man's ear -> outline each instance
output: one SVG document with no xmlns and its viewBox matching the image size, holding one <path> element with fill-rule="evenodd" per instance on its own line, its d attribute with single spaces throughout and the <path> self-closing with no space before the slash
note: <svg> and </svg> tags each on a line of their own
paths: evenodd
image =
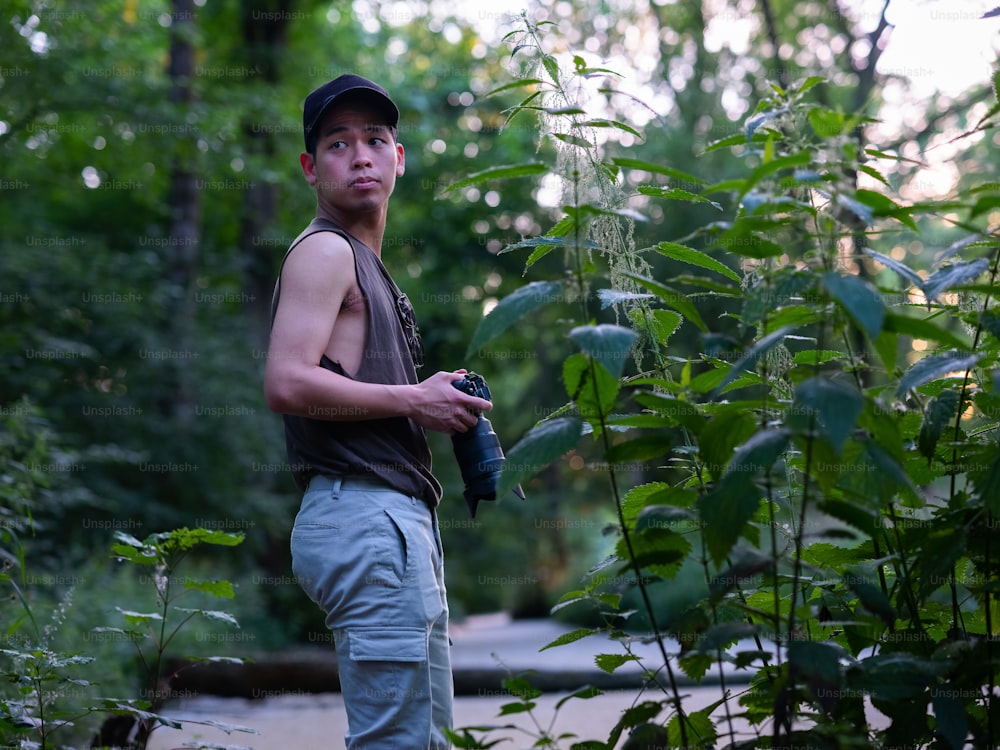
<svg viewBox="0 0 1000 750">
<path fill-rule="evenodd" d="M 397 161 L 396 176 L 398 177 L 403 175 L 405 171 L 405 154 L 403 146 L 397 143 L 396 146 L 398 158 Z"/>
<path fill-rule="evenodd" d="M 312 186 L 315 186 L 317 179 L 315 172 L 315 160 L 313 156 L 307 152 L 300 153 L 300 164 L 307 183 Z"/>
</svg>

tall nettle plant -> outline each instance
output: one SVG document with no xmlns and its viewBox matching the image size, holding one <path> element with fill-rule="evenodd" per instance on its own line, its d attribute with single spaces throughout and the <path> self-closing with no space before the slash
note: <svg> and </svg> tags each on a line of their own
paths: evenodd
<svg viewBox="0 0 1000 750">
<path fill-rule="evenodd" d="M 616 550 L 555 607 L 595 607 L 606 617 L 613 648 L 596 660 L 608 673 L 637 658 L 630 646 L 638 635 L 658 645 L 659 663 L 647 664 L 649 687 L 601 740 L 575 741 L 574 749 L 613 748 L 625 736 L 659 747 L 992 747 L 1000 729 L 996 689 L 1000 502 L 1000 312 L 997 305 L 1000 238 L 986 221 L 1000 201 L 997 184 L 963 192 L 954 201 L 902 204 L 876 166 L 895 157 L 864 144 L 864 119 L 814 102 L 818 78 L 772 89 L 736 134 L 708 147 L 731 150 L 746 164 L 739 177 L 712 186 L 672 166 L 605 155 L 598 133 L 636 129 L 588 111 L 587 82 L 615 76 L 576 57 L 569 71 L 544 49 L 545 26 L 526 21 L 511 40 L 521 76 L 497 90 L 527 92 L 510 117 L 537 117 L 544 135 L 557 145 L 557 161 L 498 167 L 471 176 L 451 188 L 497 179 L 555 173 L 565 184 L 561 218 L 544 234 L 505 248 L 526 254 L 526 277 L 542 257 L 559 250 L 567 262 L 562 278 L 530 280 L 486 315 L 468 348 L 473 352 L 554 300 L 577 299 L 580 318 L 565 331 L 576 350 L 562 365 L 567 405 L 535 425 L 509 452 L 502 492 L 582 445 L 601 456 L 607 482 L 602 488 L 618 519 Z M 719 217 L 691 235 L 637 248 L 632 233 L 636 199 L 714 205 Z M 962 234 L 919 272 L 890 255 L 892 236 L 944 225 Z M 721 337 L 698 308 L 699 293 L 728 301 L 740 348 L 724 357 L 715 343 Z M 702 710 L 686 709 L 680 678 L 702 681 L 712 671 L 722 681 L 722 700 Z M 640 460 L 672 468 L 668 479 L 635 484 L 617 468 Z M 700 332 L 699 356 L 673 357 L 669 340 L 685 322 Z M 505 714 L 532 710 L 537 691 L 517 677 Z M 657 255 L 682 263 L 690 272 L 667 280 L 654 272 Z M 628 194 L 623 175 L 638 169 L 651 182 Z M 667 585 L 682 592 L 667 613 L 657 599 Z M 460 747 L 487 747 L 467 729 L 453 736 Z M 601 629 L 580 628 L 549 647 L 592 636 Z M 1000 106 L 994 105 L 976 129 L 995 127 Z M 744 673 L 749 687 L 726 685 L 733 668 Z M 541 732 L 539 742 L 552 746 L 566 740 Z"/>
</svg>

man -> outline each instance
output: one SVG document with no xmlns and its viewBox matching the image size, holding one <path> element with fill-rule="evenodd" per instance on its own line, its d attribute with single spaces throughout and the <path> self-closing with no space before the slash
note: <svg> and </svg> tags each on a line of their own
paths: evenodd
<svg viewBox="0 0 1000 750">
<path fill-rule="evenodd" d="M 423 356 L 411 306 L 380 262 L 389 198 L 405 167 L 404 148 L 397 141 L 399 110 L 380 85 L 351 73 L 322 85 L 305 99 L 303 117 L 305 152 L 299 157 L 304 177 L 317 195 L 317 215 L 286 253 L 275 290 L 264 390 L 269 408 L 283 415 L 288 455 L 298 485 L 305 493 L 291 534 L 292 570 L 306 593 L 322 608 L 333 633 L 349 727 L 346 737 L 348 748 L 417 750 L 449 747 L 442 728 L 451 727 L 452 685 L 441 545 L 435 512 L 442 488 L 433 475 L 425 429 L 451 434 L 468 430 L 476 421 L 474 410 L 490 410 L 491 402 L 463 393 L 451 385 L 466 371 L 440 371 L 420 382 L 415 374 Z"/>
</svg>

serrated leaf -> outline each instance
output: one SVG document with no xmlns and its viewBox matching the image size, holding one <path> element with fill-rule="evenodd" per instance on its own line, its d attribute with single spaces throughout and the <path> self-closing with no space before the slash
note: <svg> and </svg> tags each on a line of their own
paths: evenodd
<svg viewBox="0 0 1000 750">
<path fill-rule="evenodd" d="M 575 642 L 589 636 L 602 632 L 599 628 L 580 628 L 561 635 L 539 649 L 541 651 Z"/>
<path fill-rule="evenodd" d="M 823 279 L 826 289 L 855 322 L 866 334 L 870 340 L 876 339 L 881 332 L 886 312 L 884 303 L 878 290 L 868 282 L 856 276 L 839 274 L 831 272 L 824 275 Z"/>
<path fill-rule="evenodd" d="M 238 622 L 233 615 L 227 612 L 215 610 L 211 610 L 184 608 L 177 607 L 175 611 L 191 614 L 196 614 L 214 621 L 224 622 L 238 628 L 239 626 Z"/>
<path fill-rule="evenodd" d="M 651 291 L 659 299 L 667 305 L 681 314 L 704 332 L 708 332 L 708 328 L 701 316 L 697 308 L 691 300 L 689 296 L 672 288 L 658 281 L 642 276 L 627 273 L 625 275 Z"/>
<path fill-rule="evenodd" d="M 798 326 L 785 326 L 758 340 L 730 369 L 722 380 L 715 388 L 714 392 L 717 397 L 725 387 L 736 378 L 755 368 L 758 361 L 772 348 L 781 342 Z"/>
<path fill-rule="evenodd" d="M 600 301 L 602 310 L 617 305 L 621 305 L 626 303 L 652 299 L 655 295 L 644 293 L 638 293 L 626 292 L 614 289 L 601 289 L 596 293 Z"/>
<path fill-rule="evenodd" d="M 924 283 L 922 287 L 926 298 L 930 301 L 936 301 L 941 294 L 954 287 L 959 286 L 975 280 L 989 269 L 989 260 L 985 258 L 980 258 L 967 262 L 957 262 L 940 269 L 931 275 Z"/>
<path fill-rule="evenodd" d="M 614 378 L 621 377 L 625 363 L 630 358 L 632 347 L 639 336 L 631 329 L 611 324 L 601 324 L 574 328 L 568 335 L 588 356 L 601 363 Z"/>
<path fill-rule="evenodd" d="M 962 349 L 969 348 L 969 344 L 956 336 L 933 320 L 900 315 L 889 312 L 886 316 L 883 327 L 888 332 L 909 336 L 915 339 L 922 339 L 937 342 L 955 349 Z"/>
<path fill-rule="evenodd" d="M 793 640 L 788 645 L 788 655 L 792 670 L 803 678 L 816 699 L 828 712 L 833 710 L 841 691 L 841 674 L 839 662 L 841 650 L 833 643 Z"/>
<path fill-rule="evenodd" d="M 955 390 L 947 389 L 929 401 L 926 408 L 918 437 L 918 447 L 921 454 L 929 460 L 933 459 L 936 447 L 945 429 L 951 425 L 957 412 L 959 400 L 959 394 Z"/>
<path fill-rule="evenodd" d="M 579 412 L 596 431 L 603 421 L 612 413 L 621 384 L 619 379 L 611 375 L 601 363 L 588 359 L 587 355 L 581 353 L 570 356 L 563 363 L 563 378 L 569 396 Z"/>
<path fill-rule="evenodd" d="M 672 748 L 685 748 L 685 750 L 710 750 L 717 747 L 717 731 L 714 723 L 707 710 L 688 713 L 675 713 L 667 725 L 668 746 Z M 682 731 L 682 721 L 684 726 Z"/>
<path fill-rule="evenodd" d="M 891 628 L 894 624 L 897 616 L 896 612 L 889 599 L 880 588 L 855 571 L 849 571 L 842 576 L 842 580 L 845 586 L 857 596 L 860 603 L 863 608 L 879 617 L 886 626 Z"/>
<path fill-rule="evenodd" d="M 897 395 L 902 395 L 909 391 L 950 373 L 963 373 L 977 364 L 980 358 L 978 354 L 971 354 L 959 351 L 952 351 L 926 356 L 917 362 L 903 375 L 897 388 Z"/>
<path fill-rule="evenodd" d="M 995 447 L 990 447 L 986 453 L 980 456 L 977 462 L 981 469 L 970 472 L 976 490 L 976 494 L 994 519 L 1000 518 L 1000 451 Z"/>
<path fill-rule="evenodd" d="M 599 654 L 595 656 L 595 662 L 596 666 L 606 673 L 611 674 L 626 663 L 638 661 L 638 656 L 627 654 Z"/>
<path fill-rule="evenodd" d="M 563 299 L 563 284 L 557 280 L 532 282 L 503 298 L 479 323 L 466 352 L 467 358 L 487 343 L 500 335 L 530 313 L 546 305 Z"/>
<path fill-rule="evenodd" d="M 510 491 L 518 484 L 562 456 L 577 445 L 582 434 L 582 421 L 575 417 L 562 417 L 542 422 L 535 426 L 508 451 L 498 491 L 498 496 Z"/>
<path fill-rule="evenodd" d="M 864 405 L 863 397 L 854 387 L 828 377 L 815 377 L 802 382 L 795 388 L 795 396 L 785 423 L 792 428 L 804 432 L 811 427 L 819 429 L 825 433 L 835 454 L 839 455 L 845 443 L 850 436 L 861 413 Z"/>
<path fill-rule="evenodd" d="M 538 162 L 529 162 L 525 163 L 492 167 L 472 174 L 445 187 L 441 193 L 441 195 L 492 180 L 509 179 L 542 174 L 549 170 L 546 164 Z"/>
<path fill-rule="evenodd" d="M 831 499 L 825 499 L 818 504 L 820 511 L 859 530 L 869 537 L 879 533 L 883 527 L 882 517 L 878 512 L 861 504 Z"/>
<path fill-rule="evenodd" d="M 542 691 L 528 681 L 525 677 L 519 676 L 512 676 L 502 680 L 503 687 L 511 694 L 523 700 L 530 700 L 538 697 L 542 695 Z"/>
<path fill-rule="evenodd" d="M 645 171 L 657 174 L 661 174 L 673 178 L 690 185 L 705 184 L 704 181 L 688 173 L 669 167 L 664 166 L 641 160 L 629 158 L 615 157 L 611 162 L 616 166 Z"/>
<path fill-rule="evenodd" d="M 652 197 L 711 205 L 719 211 L 723 210 L 722 204 L 686 190 L 675 188 L 652 186 L 641 186 L 636 190 L 639 194 Z"/>
<path fill-rule="evenodd" d="M 936 730 L 952 750 L 961 750 L 965 747 L 969 729 L 968 716 L 965 704 L 954 692 L 946 689 L 942 690 L 934 689 L 931 691 Z"/>
<path fill-rule="evenodd" d="M 235 595 L 234 588 L 231 582 L 224 580 L 210 581 L 186 580 L 184 585 L 185 589 L 202 591 L 218 598 L 227 598 L 232 599 Z"/>
<path fill-rule="evenodd" d="M 740 276 L 726 265 L 706 254 L 698 250 L 674 242 L 660 242 L 655 249 L 661 254 L 669 258 L 717 272 L 735 281 L 740 281 Z"/>
<path fill-rule="evenodd" d="M 698 651 L 705 653 L 714 653 L 719 650 L 724 649 L 742 639 L 752 637 L 760 631 L 760 626 L 748 622 L 738 621 L 732 621 L 711 626 L 702 636 L 696 647 Z"/>
<path fill-rule="evenodd" d="M 737 473 L 748 478 L 759 476 L 766 473 L 784 453 L 791 439 L 791 432 L 782 428 L 773 428 L 759 431 L 743 443 L 734 451 L 733 456 L 726 469 L 726 473 Z"/>
<path fill-rule="evenodd" d="M 588 686 L 579 689 L 561 698 L 556 704 L 556 710 L 560 709 L 566 702 L 572 699 L 577 699 L 586 700 L 603 695 L 605 693 L 598 688 Z"/>
<path fill-rule="evenodd" d="M 700 506 L 701 526 L 706 545 L 711 556 L 716 565 L 721 565 L 730 553 L 743 531 L 744 526 L 752 519 L 761 503 L 761 491 L 745 476 L 735 473 L 727 473 L 713 489 L 701 498 Z"/>
<path fill-rule="evenodd" d="M 865 253 L 870 257 L 889 268 L 918 288 L 922 288 L 923 280 L 917 273 L 904 264 L 888 256 L 866 248 Z"/>
<path fill-rule="evenodd" d="M 750 140 L 754 135 L 758 129 L 771 120 L 784 115 L 788 113 L 789 109 L 784 107 L 755 113 L 746 119 L 744 123 L 744 140 Z"/>
<path fill-rule="evenodd" d="M 640 140 L 644 140 L 642 134 L 634 128 L 626 124 L 616 120 L 600 119 L 592 119 L 584 122 L 581 126 L 588 127 L 606 127 L 620 130 L 634 136 Z"/>
<path fill-rule="evenodd" d="M 505 716 L 529 712 L 534 710 L 536 703 L 528 701 L 530 702 L 516 703 L 510 703 L 502 705 L 498 714 L 500 716 Z"/>
</svg>

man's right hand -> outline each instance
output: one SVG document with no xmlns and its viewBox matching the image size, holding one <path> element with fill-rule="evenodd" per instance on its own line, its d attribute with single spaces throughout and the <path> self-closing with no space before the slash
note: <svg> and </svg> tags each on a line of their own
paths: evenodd
<svg viewBox="0 0 1000 750">
<path fill-rule="evenodd" d="M 412 388 L 414 395 L 411 401 L 411 412 L 408 416 L 424 428 L 449 435 L 464 432 L 473 427 L 478 420 L 478 412 L 489 411 L 493 406 L 492 402 L 465 393 L 454 386 L 454 382 L 464 377 L 466 370 L 439 371 Z"/>
</svg>

